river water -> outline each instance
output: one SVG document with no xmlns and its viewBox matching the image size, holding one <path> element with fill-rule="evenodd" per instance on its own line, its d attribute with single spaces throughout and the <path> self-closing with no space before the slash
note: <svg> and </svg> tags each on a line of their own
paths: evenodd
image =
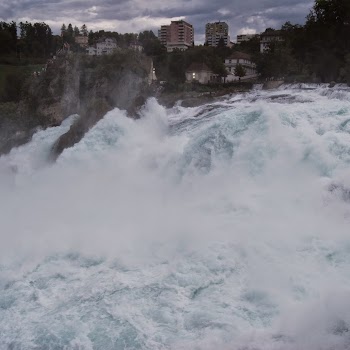
<svg viewBox="0 0 350 350">
<path fill-rule="evenodd" d="M 110 112 L 73 147 L 65 150 L 55 163 L 47 162 L 50 149 L 59 136 L 68 130 L 76 116 L 70 116 L 61 126 L 38 131 L 29 143 L 0 158 L 0 349 L 102 349 L 192 349 L 287 350 L 350 349 L 350 89 L 340 85 L 332 89 L 322 85 L 286 85 L 275 91 L 255 90 L 246 94 L 229 96 L 217 102 L 194 108 L 176 107 L 166 110 L 151 98 L 142 112 L 143 118 L 137 121 L 127 118 L 125 112 L 117 109 Z"/>
</svg>

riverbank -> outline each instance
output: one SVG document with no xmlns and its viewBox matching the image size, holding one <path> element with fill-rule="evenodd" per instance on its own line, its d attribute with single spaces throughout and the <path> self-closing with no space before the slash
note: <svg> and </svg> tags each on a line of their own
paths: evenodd
<svg viewBox="0 0 350 350">
<path fill-rule="evenodd" d="M 148 57 L 131 50 L 123 50 L 111 55 L 97 58 L 84 55 L 63 56 L 49 62 L 40 75 L 30 76 L 22 87 L 20 96 L 15 102 L 7 102 L 0 105 L 0 155 L 9 152 L 11 148 L 27 142 L 37 128 L 45 128 L 60 124 L 68 115 L 76 114 L 80 116 L 79 120 L 63 138 L 65 142 L 60 140 L 53 151 L 55 158 L 64 148 L 69 147 L 80 140 L 85 133 L 89 129 L 110 110 L 116 107 L 126 110 L 131 117 L 136 115 L 137 110 L 151 93 L 148 85 L 151 68 L 151 61 Z"/>
<path fill-rule="evenodd" d="M 184 107 L 195 107 L 204 104 L 212 102 L 221 97 L 229 94 L 249 92 L 253 88 L 254 84 L 250 82 L 246 82 L 242 83 L 221 84 L 209 85 L 204 85 L 192 84 L 182 85 L 184 86 L 182 91 L 178 91 L 172 92 L 165 89 L 156 95 L 156 97 L 159 103 L 167 108 L 172 108 L 175 104 L 179 104 Z"/>
<path fill-rule="evenodd" d="M 29 141 L 36 130 L 59 125 L 68 115 L 77 114 L 81 117 L 53 148 L 53 160 L 65 149 L 79 141 L 84 134 L 110 110 L 116 107 L 127 110 L 129 117 L 138 119 L 138 111 L 149 97 L 156 97 L 161 105 L 170 108 L 179 103 L 184 107 L 193 107 L 212 102 L 221 97 L 229 94 L 247 92 L 252 89 L 253 83 L 242 82 L 242 83 L 204 85 L 196 84 L 183 84 L 176 87 L 177 91 L 167 85 L 153 84 L 149 86 L 147 82 L 147 75 L 149 63 L 147 57 L 124 52 L 112 57 L 105 57 L 100 60 L 85 58 L 71 60 L 63 59 L 53 62 L 42 75 L 33 77 L 28 81 L 25 92 L 18 103 L 10 102 L 0 103 L 0 155 L 8 153 L 13 148 L 21 145 Z"/>
<path fill-rule="evenodd" d="M 166 108 L 171 108 L 177 105 L 184 107 L 194 107 L 218 101 L 226 96 L 250 92 L 257 84 L 239 83 L 207 86 L 195 84 L 184 84 L 181 91 L 170 91 L 164 86 L 157 84 L 141 88 L 143 79 L 139 80 L 139 88 L 135 89 L 134 85 L 128 87 L 127 91 L 132 91 L 134 97 L 132 101 L 126 90 L 126 85 L 122 82 L 130 81 L 130 71 L 118 84 L 119 88 L 115 92 L 114 101 L 107 97 L 107 92 L 112 91 L 112 86 L 116 86 L 114 81 L 96 79 L 90 70 L 89 85 L 94 86 L 100 83 L 100 90 L 95 89 L 87 93 L 85 101 L 89 100 L 87 105 L 78 94 L 79 89 L 72 90 L 64 88 L 65 93 L 57 96 L 54 101 L 48 99 L 48 94 L 44 94 L 44 98 L 37 104 L 35 113 L 28 112 L 24 107 L 25 101 L 18 103 L 0 103 L 0 155 L 10 152 L 12 148 L 17 147 L 30 141 L 32 136 L 37 130 L 60 125 L 63 120 L 70 115 L 77 114 L 81 116 L 72 126 L 70 130 L 57 141 L 53 148 L 52 157 L 53 161 L 65 148 L 72 146 L 80 140 L 88 130 L 92 127 L 110 110 L 116 107 L 127 110 L 130 118 L 138 118 L 139 111 L 149 97 L 154 97 Z M 284 81 L 271 81 L 261 85 L 260 88 L 266 90 L 278 89 Z M 124 96 L 123 101 L 119 100 L 122 87 L 124 88 Z M 323 87 L 333 88 L 334 84 L 323 84 Z M 33 98 L 40 95 L 34 90 Z M 61 85 L 57 80 L 55 84 L 56 88 Z M 311 89 L 309 86 L 303 89 Z"/>
</svg>

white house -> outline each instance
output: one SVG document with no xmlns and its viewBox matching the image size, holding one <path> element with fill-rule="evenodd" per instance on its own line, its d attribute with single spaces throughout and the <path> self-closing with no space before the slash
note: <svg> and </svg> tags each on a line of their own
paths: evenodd
<svg viewBox="0 0 350 350">
<path fill-rule="evenodd" d="M 134 41 L 130 43 L 129 48 L 133 50 L 141 52 L 143 51 L 143 47 L 142 43 L 137 41 Z"/>
<path fill-rule="evenodd" d="M 267 51 L 272 43 L 283 42 L 284 40 L 281 31 L 278 30 L 268 29 L 263 33 L 261 34 L 260 39 L 260 52 L 263 53 Z"/>
<path fill-rule="evenodd" d="M 101 39 L 97 42 L 95 46 L 89 47 L 86 50 L 87 54 L 90 55 L 96 55 L 98 56 L 111 54 L 118 47 L 115 39 L 113 38 L 108 38 L 104 39 Z"/>
<path fill-rule="evenodd" d="M 97 55 L 96 52 L 96 48 L 92 46 L 91 46 L 87 48 L 86 49 L 86 53 L 91 56 L 93 56 Z"/>
<path fill-rule="evenodd" d="M 153 60 L 151 59 L 149 59 L 150 64 L 149 65 L 148 83 L 149 85 L 151 84 L 157 80 L 155 68 L 153 64 Z"/>
<path fill-rule="evenodd" d="M 198 82 L 202 84 L 207 84 L 211 82 L 217 82 L 218 77 L 216 73 L 215 75 L 212 70 L 204 63 L 192 63 L 186 70 L 185 74 L 186 76 L 186 81 L 189 82 Z"/>
<path fill-rule="evenodd" d="M 110 54 L 117 48 L 117 44 L 115 39 L 113 38 L 107 38 L 105 39 L 100 41 L 96 43 L 97 56 L 98 55 Z"/>
<path fill-rule="evenodd" d="M 252 61 L 251 56 L 245 53 L 239 52 L 234 52 L 232 55 L 225 59 L 225 67 L 227 71 L 228 75 L 226 78 L 226 82 L 230 82 L 234 81 L 239 80 L 239 77 L 235 75 L 235 69 L 237 65 L 242 65 L 245 70 L 246 74 L 245 76 L 241 78 L 243 80 L 255 78 L 257 77 L 256 66 Z"/>
<path fill-rule="evenodd" d="M 74 37 L 75 42 L 81 46 L 79 47 L 86 48 L 88 45 L 88 37 L 86 36 L 80 35 L 78 35 Z"/>
</svg>

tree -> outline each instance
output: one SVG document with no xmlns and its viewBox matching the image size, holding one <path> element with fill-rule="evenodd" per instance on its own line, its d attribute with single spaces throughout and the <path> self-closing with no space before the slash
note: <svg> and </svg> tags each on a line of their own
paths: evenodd
<svg viewBox="0 0 350 350">
<path fill-rule="evenodd" d="M 0 30 L 0 55 L 3 54 L 8 54 L 12 52 L 13 50 L 11 36 L 9 32 L 5 30 Z"/>
<path fill-rule="evenodd" d="M 92 30 L 91 29 L 88 35 L 88 44 L 91 45 L 93 44 L 94 34 Z"/>
<path fill-rule="evenodd" d="M 4 89 L 4 93 L 1 99 L 4 102 L 18 102 L 20 99 L 22 87 L 23 87 L 26 76 L 23 70 L 16 70 L 15 72 L 11 73 L 8 74 L 5 79 Z"/>
<path fill-rule="evenodd" d="M 84 36 L 88 36 L 88 30 L 86 25 L 84 23 L 81 28 L 81 34 Z"/>
<path fill-rule="evenodd" d="M 8 23 L 4 22 L 0 22 L 0 54 L 11 54 L 16 52 L 17 38 L 17 30 L 16 23 L 14 22 Z"/>
<path fill-rule="evenodd" d="M 237 64 L 234 71 L 235 76 L 238 76 L 239 77 L 239 81 L 241 81 L 241 78 L 245 76 L 246 76 L 246 71 L 242 64 Z"/>
<path fill-rule="evenodd" d="M 21 38 L 20 45 L 20 49 L 24 56 L 29 57 L 34 57 L 44 59 L 48 57 L 52 51 L 53 40 L 52 39 L 52 32 L 50 28 L 46 23 L 42 22 L 38 22 L 33 24 L 28 22 L 22 23 L 21 21 L 20 26 Z"/>
<path fill-rule="evenodd" d="M 61 27 L 61 36 L 63 37 L 65 34 L 67 29 L 65 24 L 63 23 Z"/>
<path fill-rule="evenodd" d="M 151 31 L 146 31 L 148 30 L 141 32 L 140 32 L 138 36 L 138 40 L 142 43 L 144 44 L 146 40 L 153 40 L 157 39 L 157 38 L 151 29 Z"/>
<path fill-rule="evenodd" d="M 217 74 L 220 78 L 224 78 L 227 77 L 227 71 L 221 57 L 216 55 L 214 50 L 214 54 L 211 58 L 209 63 L 209 67 L 213 70 L 213 73 Z"/>
<path fill-rule="evenodd" d="M 223 49 L 221 48 L 225 48 L 226 47 L 225 42 L 223 37 L 222 36 L 219 40 L 217 47 Z"/>
<path fill-rule="evenodd" d="M 70 22 L 67 28 L 67 36 L 69 39 L 73 38 L 74 31 L 71 23 Z"/>
<path fill-rule="evenodd" d="M 138 41 L 143 44 L 143 50 L 145 54 L 149 56 L 153 56 L 160 55 L 164 49 L 163 45 L 161 44 L 159 40 L 152 31 L 144 31 L 139 33 L 138 37 Z"/>
<path fill-rule="evenodd" d="M 320 77 L 322 81 L 337 80 L 341 76 L 343 69 L 346 64 L 345 59 L 346 55 L 350 52 L 350 4 L 349 0 L 315 0 L 315 4 L 307 18 L 305 29 L 305 35 L 308 45 L 306 49 L 307 54 L 306 61 L 313 73 Z"/>
<path fill-rule="evenodd" d="M 80 31 L 78 27 L 76 26 L 75 25 L 73 29 L 74 33 L 74 36 L 79 36 L 80 35 Z"/>
<path fill-rule="evenodd" d="M 255 55 L 260 52 L 260 37 L 254 37 L 247 41 L 244 41 L 239 44 L 239 51 L 247 53 L 251 55 Z"/>
<path fill-rule="evenodd" d="M 168 56 L 168 66 L 169 80 L 178 83 L 183 83 L 185 80 L 185 57 L 182 51 L 178 50 L 174 50 L 174 51 L 170 53 L 170 56 Z"/>
<path fill-rule="evenodd" d="M 316 0 L 313 8 L 307 20 L 315 21 L 327 25 L 341 24 L 342 25 L 350 25 L 350 2 L 347 0 Z"/>
</svg>

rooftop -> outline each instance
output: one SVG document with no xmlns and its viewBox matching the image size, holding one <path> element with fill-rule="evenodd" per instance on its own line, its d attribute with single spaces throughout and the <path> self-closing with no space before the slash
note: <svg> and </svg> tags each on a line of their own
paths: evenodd
<svg viewBox="0 0 350 350">
<path fill-rule="evenodd" d="M 282 31 L 280 30 L 275 30 L 267 29 L 265 32 L 261 33 L 262 38 L 264 36 L 282 36 Z"/>
<path fill-rule="evenodd" d="M 186 70 L 187 71 L 211 71 L 211 69 L 204 63 L 197 63 L 195 62 L 191 64 Z"/>
<path fill-rule="evenodd" d="M 234 52 L 233 54 L 228 57 L 228 59 L 242 59 L 251 60 L 251 55 L 241 52 Z"/>
</svg>

